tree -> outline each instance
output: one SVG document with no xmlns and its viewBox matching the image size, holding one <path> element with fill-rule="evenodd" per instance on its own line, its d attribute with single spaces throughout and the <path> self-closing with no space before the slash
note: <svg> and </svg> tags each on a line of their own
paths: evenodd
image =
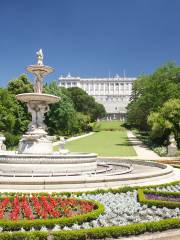
<svg viewBox="0 0 180 240">
<path fill-rule="evenodd" d="M 131 101 L 127 108 L 127 118 L 126 120 L 129 125 L 134 126 L 142 130 L 148 130 L 149 128 L 147 121 L 149 115 L 151 111 L 156 111 L 167 101 L 172 98 L 175 99 L 180 99 L 179 91 L 180 93 L 180 67 L 175 65 L 174 63 L 169 63 L 164 65 L 158 69 L 151 75 L 145 75 L 138 78 L 133 84 Z"/>
<path fill-rule="evenodd" d="M 148 118 L 148 124 L 149 124 L 151 128 L 150 133 L 152 139 L 156 139 L 160 141 L 168 140 L 169 135 L 173 132 L 178 145 L 180 148 L 180 99 L 170 99 L 169 101 L 165 102 L 158 112 L 151 112 L 151 113 Z"/>
<path fill-rule="evenodd" d="M 67 90 L 71 99 L 73 102 L 75 110 L 84 114 L 89 115 L 89 116 L 92 122 L 93 121 L 97 120 L 97 118 L 101 118 L 105 116 L 106 112 L 104 106 L 101 104 L 97 103 L 93 97 L 88 95 L 85 91 L 80 88 L 76 87 L 71 87 L 73 88 L 68 88 Z"/>
<path fill-rule="evenodd" d="M 50 110 L 47 114 L 46 121 L 47 127 L 48 125 L 48 130 L 50 134 L 61 135 L 71 135 L 82 131 L 81 126 L 79 123 L 79 121 L 77 113 L 75 109 L 72 101 L 68 95 L 66 89 L 58 87 L 55 81 L 53 81 L 48 85 L 46 85 L 44 89 L 45 93 L 52 94 L 53 94 L 60 97 L 60 101 L 50 106 Z"/>
<path fill-rule="evenodd" d="M 13 80 L 9 81 L 7 88 L 10 93 L 11 91 L 11 93 L 16 95 L 18 94 L 25 93 L 29 93 L 33 92 L 33 86 L 29 81 L 26 75 L 24 74 L 21 75 L 17 78 Z"/>
<path fill-rule="evenodd" d="M 25 132 L 27 130 L 27 126 L 29 122 L 27 115 L 24 110 L 24 109 L 20 103 L 16 100 L 15 95 L 10 92 L 6 89 L 1 88 L 0 91 L 0 132 L 1 132 L 5 135 L 7 147 L 17 145 L 19 139 L 21 134 Z"/>
</svg>

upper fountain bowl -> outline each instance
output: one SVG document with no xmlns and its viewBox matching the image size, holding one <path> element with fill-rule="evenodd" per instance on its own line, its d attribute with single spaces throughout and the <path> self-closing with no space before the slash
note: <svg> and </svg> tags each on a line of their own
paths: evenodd
<svg viewBox="0 0 180 240">
<path fill-rule="evenodd" d="M 16 95 L 16 98 L 22 102 L 27 102 L 27 103 L 31 101 L 47 102 L 45 103 L 50 104 L 58 102 L 60 99 L 61 98 L 53 95 L 48 94 L 32 93 L 22 93 L 24 94 L 20 94 Z"/>
<path fill-rule="evenodd" d="M 44 76 L 50 74 L 48 73 L 52 73 L 54 70 L 53 68 L 45 65 L 31 65 L 27 67 L 26 66 L 26 70 L 31 73 L 36 75 L 38 73 Z"/>
</svg>

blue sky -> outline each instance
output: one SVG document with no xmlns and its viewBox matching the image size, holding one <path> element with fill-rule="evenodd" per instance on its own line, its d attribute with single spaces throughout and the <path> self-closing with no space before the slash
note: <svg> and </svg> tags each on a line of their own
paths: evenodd
<svg viewBox="0 0 180 240">
<path fill-rule="evenodd" d="M 48 81 L 57 79 L 61 74 L 66 75 L 69 71 L 72 75 L 87 76 L 108 76 L 109 71 L 112 76 L 116 74 L 122 75 L 124 68 L 127 76 L 137 76 L 143 73 L 149 73 L 162 64 L 168 61 L 173 60 L 180 64 L 180 0 L 30 0 L 0 0 L 0 86 L 5 86 L 10 79 L 12 79 L 25 72 L 25 66 L 35 63 L 35 53 L 39 48 L 43 49 L 45 57 L 44 63 L 55 68 L 55 72 L 47 78 Z"/>
</svg>

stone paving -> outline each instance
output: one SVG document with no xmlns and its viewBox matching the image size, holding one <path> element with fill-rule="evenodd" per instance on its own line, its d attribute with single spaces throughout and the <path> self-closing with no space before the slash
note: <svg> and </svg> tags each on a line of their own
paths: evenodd
<svg viewBox="0 0 180 240">
<path fill-rule="evenodd" d="M 116 239 L 120 240 L 171 240 L 169 239 L 176 240 L 180 240 L 180 230 L 178 229 L 174 229 L 176 230 L 170 230 L 161 232 L 153 233 L 146 233 L 138 236 L 122 237 Z M 107 239 L 105 240 L 109 240 L 111 239 Z"/>
<path fill-rule="evenodd" d="M 69 142 L 79 139 L 90 136 L 91 135 L 95 133 L 93 132 L 89 132 L 91 133 L 87 133 L 79 136 L 72 137 L 66 140 L 66 142 Z M 53 146 L 58 146 L 60 143 L 60 141 L 57 141 L 53 143 Z"/>
<path fill-rule="evenodd" d="M 136 137 L 131 131 L 127 131 L 127 135 L 135 150 L 139 158 L 155 160 L 158 159 L 162 158 L 161 157 L 153 151 L 151 150 L 138 139 Z"/>
</svg>

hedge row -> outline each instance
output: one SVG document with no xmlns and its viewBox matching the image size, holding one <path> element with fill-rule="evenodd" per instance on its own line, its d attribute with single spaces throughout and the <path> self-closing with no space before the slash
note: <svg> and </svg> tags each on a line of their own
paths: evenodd
<svg viewBox="0 0 180 240">
<path fill-rule="evenodd" d="M 148 193 L 156 194 L 159 195 L 157 194 L 164 196 L 175 196 L 179 197 L 180 195 L 180 193 L 174 192 L 162 192 L 154 191 L 139 189 L 138 192 L 138 199 L 141 204 L 145 204 L 150 207 L 155 206 L 160 207 L 177 208 L 177 207 L 180 208 L 180 202 L 167 201 L 159 200 L 154 200 L 146 198 L 145 194 Z"/>
<path fill-rule="evenodd" d="M 74 223 L 81 224 L 84 222 L 90 221 L 94 219 L 98 218 L 98 216 L 104 212 L 104 205 L 96 201 L 92 200 L 88 201 L 92 203 L 96 206 L 96 209 L 91 212 L 84 214 L 71 217 L 54 218 L 50 219 L 44 219 L 24 220 L 19 220 L 15 221 L 9 220 L 0 220 L 0 227 L 4 228 L 3 229 L 3 231 L 17 231 L 23 228 L 26 230 L 30 230 L 32 227 L 37 230 L 40 230 L 42 226 L 46 226 L 48 228 L 53 228 L 55 225 L 56 224 L 60 225 L 61 227 L 68 226 L 72 226 Z"/>
<path fill-rule="evenodd" d="M 0 239 L 3 240 L 50 240 L 48 239 L 55 240 L 78 240 L 97 239 L 112 238 L 116 238 L 126 236 L 144 234 L 142 233 L 148 232 L 165 231 L 163 230 L 171 229 L 180 228 L 180 219 L 167 219 L 156 222 L 149 222 L 136 224 L 132 224 L 124 226 L 101 227 L 97 228 L 78 230 L 69 230 L 67 231 L 63 230 L 51 232 L 36 231 L 32 232 L 14 232 L 8 233 L 4 232 L 0 233 Z"/>
</svg>

